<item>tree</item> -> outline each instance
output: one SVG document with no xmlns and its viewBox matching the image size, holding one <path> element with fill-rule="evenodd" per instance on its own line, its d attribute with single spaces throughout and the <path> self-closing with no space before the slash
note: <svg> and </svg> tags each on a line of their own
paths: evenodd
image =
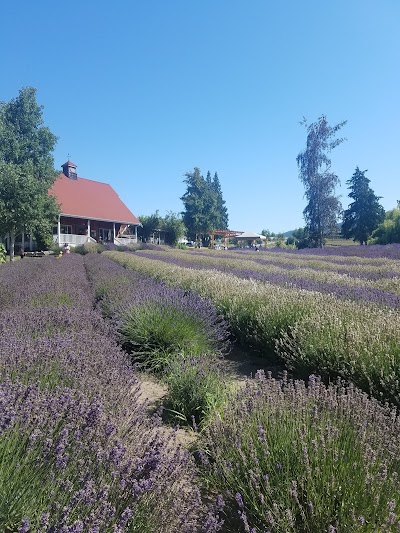
<svg viewBox="0 0 400 533">
<path fill-rule="evenodd" d="M 372 244 L 381 244 L 400 243 L 400 206 L 398 201 L 397 207 L 387 212 L 384 219 L 373 232 L 371 240 L 369 242 Z"/>
<path fill-rule="evenodd" d="M 181 215 L 169 211 L 163 220 L 163 228 L 165 232 L 166 240 L 166 244 L 171 244 L 169 245 L 175 246 L 178 242 L 185 234 L 185 228 Z"/>
<path fill-rule="evenodd" d="M 211 185 L 216 195 L 216 213 L 217 215 L 215 223 L 215 229 L 228 229 L 228 223 L 229 219 L 227 207 L 225 202 L 223 198 L 222 190 L 217 172 L 215 172 L 213 180 Z"/>
<path fill-rule="evenodd" d="M 310 244 L 308 232 L 306 228 L 301 228 L 301 227 L 296 229 L 292 231 L 292 236 L 295 240 L 295 244 L 298 249 L 302 249 L 310 247 Z"/>
<path fill-rule="evenodd" d="M 51 235 L 51 228 L 59 212 L 55 199 L 49 196 L 48 191 L 56 177 L 52 153 L 54 149 L 57 139 L 47 127 L 43 126 L 42 109 L 36 102 L 36 90 L 30 86 L 20 90 L 18 97 L 7 103 L 0 101 L 0 235 L 10 234 L 10 259 L 14 260 L 14 250 L 15 236 L 26 231 L 35 234 L 39 237 L 43 237 L 46 233 Z"/>
<path fill-rule="evenodd" d="M 333 127 L 329 126 L 326 118 L 323 114 L 316 122 L 308 125 L 305 118 L 301 124 L 307 128 L 307 138 L 306 149 L 297 156 L 297 162 L 299 169 L 299 176 L 305 187 L 305 196 L 308 202 L 303 212 L 310 241 L 313 246 L 322 247 L 327 236 L 335 230 L 338 217 L 341 211 L 341 205 L 339 199 L 335 194 L 335 188 L 339 182 L 337 175 L 331 171 L 331 161 L 327 154 L 345 140 L 343 138 L 335 139 L 337 132 L 345 125 L 346 121 L 340 123 Z"/>
<path fill-rule="evenodd" d="M 380 197 L 376 196 L 369 185 L 370 181 L 365 175 L 368 170 L 362 171 L 357 167 L 351 179 L 346 182 L 349 186 L 350 192 L 348 196 L 354 200 L 344 212 L 342 228 L 342 235 L 346 238 L 353 238 L 354 241 L 358 241 L 362 244 L 367 244 L 367 241 L 371 234 L 385 218 L 385 212 L 379 201 Z"/>
<path fill-rule="evenodd" d="M 160 216 L 158 210 L 153 214 L 148 216 L 144 215 L 139 216 L 142 226 L 138 228 L 138 235 L 143 241 L 147 242 L 154 233 L 165 232 L 165 243 L 173 246 L 176 245 L 180 238 L 184 236 L 186 230 L 180 215 L 169 211 L 164 218 Z"/>
<path fill-rule="evenodd" d="M 155 213 L 148 216 L 144 215 L 139 216 L 139 219 L 143 227 L 138 226 L 138 235 L 141 240 L 147 242 L 153 233 L 161 229 L 162 219 L 159 214 L 157 209 Z"/>
<path fill-rule="evenodd" d="M 187 234 L 188 238 L 197 242 L 216 229 L 226 229 L 228 221 L 228 215 L 223 198 L 220 184 L 217 173 L 211 178 L 210 172 L 207 173 L 206 179 L 202 176 L 199 168 L 195 167 L 193 172 L 186 172 L 184 181 L 187 185 L 187 189 L 185 193 L 181 198 L 184 205 L 183 221 L 187 230 Z"/>
</svg>

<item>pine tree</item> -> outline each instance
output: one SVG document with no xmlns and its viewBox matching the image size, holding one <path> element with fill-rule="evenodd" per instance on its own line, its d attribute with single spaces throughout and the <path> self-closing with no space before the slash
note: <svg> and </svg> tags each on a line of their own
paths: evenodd
<svg viewBox="0 0 400 533">
<path fill-rule="evenodd" d="M 227 210 L 222 196 L 222 192 L 217 172 L 212 180 L 209 170 L 205 179 L 202 175 L 199 168 L 195 167 L 194 172 L 186 172 L 184 181 L 187 185 L 187 189 L 185 193 L 181 198 L 184 205 L 183 220 L 188 232 L 188 238 L 195 240 L 206 239 L 206 237 L 213 229 L 227 229 L 228 217 Z"/>
<path fill-rule="evenodd" d="M 201 235 L 206 232 L 208 227 L 207 220 L 206 197 L 207 184 L 198 167 L 195 167 L 193 172 L 186 172 L 184 181 L 187 185 L 187 189 L 185 193 L 181 198 L 184 205 L 183 221 L 187 230 L 187 237 L 192 240 L 198 241 Z"/>
<path fill-rule="evenodd" d="M 225 202 L 223 198 L 222 191 L 219 179 L 217 172 L 215 172 L 214 177 L 212 183 L 212 187 L 216 194 L 217 198 L 217 204 L 216 208 L 217 214 L 217 218 L 216 229 L 228 229 L 228 220 L 229 220 L 227 207 Z"/>
<path fill-rule="evenodd" d="M 335 194 L 335 188 L 339 182 L 338 176 L 331 171 L 331 161 L 327 155 L 330 151 L 341 143 L 344 139 L 335 139 L 336 134 L 347 122 L 342 122 L 333 127 L 329 126 L 326 118 L 323 114 L 317 122 L 307 125 L 305 118 L 302 123 L 307 129 L 307 140 L 306 149 L 297 156 L 297 162 L 299 169 L 299 176 L 305 187 L 305 196 L 308 201 L 303 213 L 306 224 L 306 229 L 312 246 L 322 247 L 326 237 L 336 230 L 338 216 L 341 211 L 341 205 L 339 199 Z"/>
<path fill-rule="evenodd" d="M 362 171 L 357 167 L 351 179 L 346 182 L 349 186 L 350 192 L 348 196 L 354 200 L 344 212 L 342 228 L 342 235 L 346 238 L 353 238 L 354 241 L 358 241 L 362 244 L 367 244 L 368 239 L 372 233 L 385 218 L 385 212 L 379 201 L 380 197 L 376 196 L 369 185 L 370 181 L 365 175 L 367 170 Z"/>
</svg>

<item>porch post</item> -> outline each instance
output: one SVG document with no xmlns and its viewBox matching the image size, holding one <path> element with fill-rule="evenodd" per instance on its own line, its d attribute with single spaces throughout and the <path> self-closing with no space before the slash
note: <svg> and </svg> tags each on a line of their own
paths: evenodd
<svg viewBox="0 0 400 533">
<path fill-rule="evenodd" d="M 137 225 L 135 225 L 135 238 L 137 244 Z"/>
<path fill-rule="evenodd" d="M 88 236 L 88 241 L 91 236 L 90 221 L 90 220 L 89 218 L 87 222 Z"/>
<path fill-rule="evenodd" d="M 60 216 L 59 214 L 58 221 L 57 231 L 58 233 L 58 246 L 61 246 L 61 227 L 60 220 Z"/>
<path fill-rule="evenodd" d="M 116 235 L 115 226 L 115 222 L 113 222 L 113 241 L 115 241 Z"/>
</svg>

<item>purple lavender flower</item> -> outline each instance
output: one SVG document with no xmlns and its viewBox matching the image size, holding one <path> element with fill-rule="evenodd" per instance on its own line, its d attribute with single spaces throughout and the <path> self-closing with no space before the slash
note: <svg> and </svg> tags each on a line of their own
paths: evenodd
<svg viewBox="0 0 400 533">
<path fill-rule="evenodd" d="M 238 491 L 235 495 L 235 499 L 237 503 L 238 504 L 240 509 L 243 509 L 244 507 L 244 503 L 241 495 Z"/>
<path fill-rule="evenodd" d="M 27 533 L 30 529 L 29 521 L 28 518 L 25 518 L 20 528 L 19 529 L 19 533 Z"/>
</svg>

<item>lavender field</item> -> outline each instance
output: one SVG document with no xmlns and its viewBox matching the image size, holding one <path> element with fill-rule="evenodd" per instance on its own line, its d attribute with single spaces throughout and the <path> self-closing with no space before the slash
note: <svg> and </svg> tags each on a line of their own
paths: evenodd
<svg viewBox="0 0 400 533">
<path fill-rule="evenodd" d="M 400 335 L 397 248 L 353 247 L 358 256 L 336 254 L 165 249 L 125 253 L 117 251 L 23 261 L 0 266 L 0 530 L 7 532 L 238 532 L 242 533 L 400 531 L 400 420 L 397 409 L 400 403 L 399 366 Z M 289 379 L 287 371 L 275 376 L 261 372 L 238 385 L 225 372 L 224 358 L 233 342 L 258 351 L 262 363 L 279 360 L 296 379 Z M 143 399 L 142 387 L 147 374 L 167 388 L 159 411 L 151 410 Z M 177 423 L 191 436 L 186 447 L 178 437 Z"/>
<path fill-rule="evenodd" d="M 312 373 L 328 378 L 340 377 L 349 380 L 378 399 L 400 405 L 400 356 L 399 281 L 400 265 L 396 259 L 384 257 L 377 258 L 376 247 L 363 247 L 363 257 L 326 254 L 285 252 L 217 251 L 139 251 L 132 254 L 107 253 L 115 260 L 128 267 L 156 277 L 176 286 L 195 291 L 212 300 L 228 322 L 236 338 L 244 345 L 253 347 L 267 358 L 278 357 L 288 368 L 305 377 Z M 399 253 L 398 247 L 392 246 L 385 254 L 396 258 Z"/>
<path fill-rule="evenodd" d="M 95 308 L 95 292 L 89 281 L 82 256 L 72 254 L 61 259 L 50 257 L 4 265 L 0 271 L 0 355 L 0 530 L 6 532 L 77 532 L 170 531 L 218 531 L 217 518 L 200 497 L 200 488 L 192 457 L 175 442 L 173 431 L 167 434 L 160 430 L 162 420 L 157 416 L 150 416 L 140 398 L 140 387 L 129 358 L 119 346 L 114 331 Z"/>
</svg>

